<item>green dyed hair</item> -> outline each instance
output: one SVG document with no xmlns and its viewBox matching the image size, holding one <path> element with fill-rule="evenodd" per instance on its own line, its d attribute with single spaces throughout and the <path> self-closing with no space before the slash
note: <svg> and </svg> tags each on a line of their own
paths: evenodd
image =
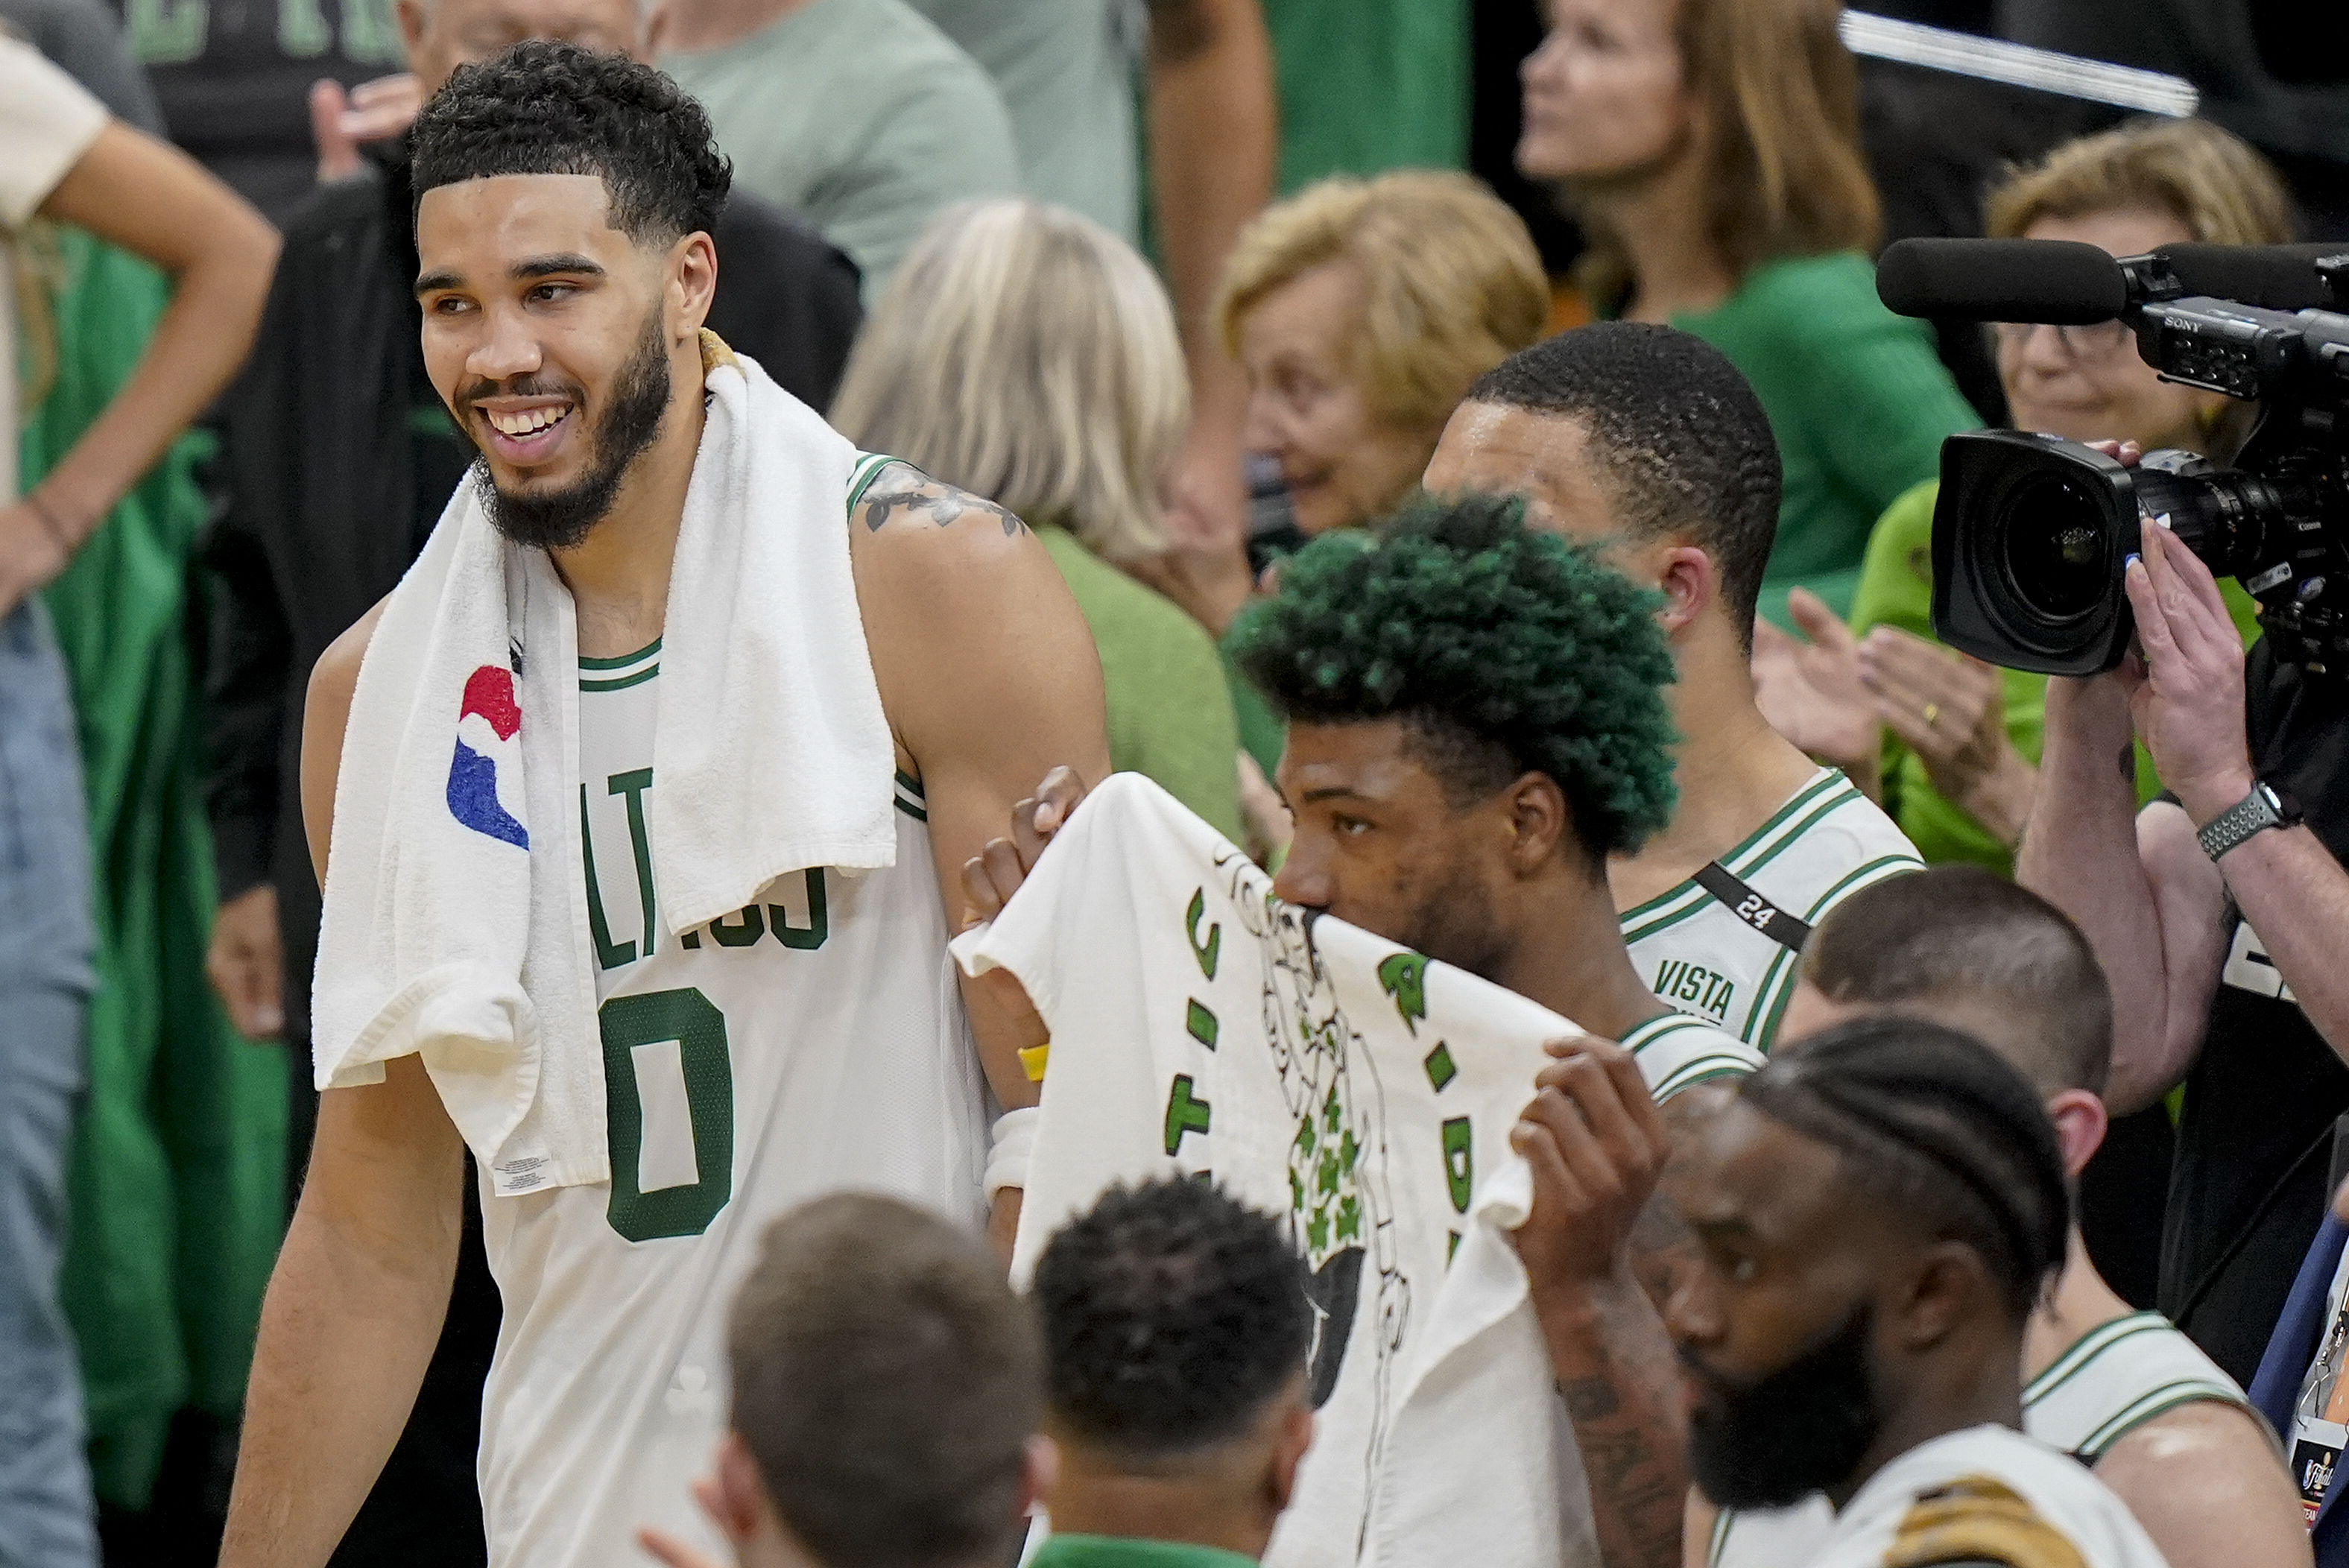
<svg viewBox="0 0 2349 1568">
<path fill-rule="evenodd" d="M 1675 671 L 1664 634 L 1652 615 L 1661 600 L 1601 564 L 1592 552 L 1525 524 L 1521 498 L 1473 496 L 1416 500 L 1375 531 L 1325 533 L 1282 565 L 1277 595 L 1248 607 L 1231 635 L 1238 665 L 1287 718 L 1313 725 L 1403 719 L 1420 757 L 1458 806 L 1484 799 L 1528 769 L 1547 775 L 1567 797 L 1576 838 L 1592 860 L 1636 849 L 1668 821 L 1675 799 L 1671 748 L 1677 742 L 1662 693 Z"/>
</svg>

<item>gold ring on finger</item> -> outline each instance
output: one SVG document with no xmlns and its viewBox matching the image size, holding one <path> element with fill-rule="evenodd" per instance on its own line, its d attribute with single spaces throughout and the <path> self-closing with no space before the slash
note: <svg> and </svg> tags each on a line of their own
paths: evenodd
<svg viewBox="0 0 2349 1568">
<path fill-rule="evenodd" d="M 1936 725 L 1940 711 L 1940 705 L 1935 702 L 1929 702 L 1922 710 L 1923 721 L 1929 728 Z"/>
</svg>

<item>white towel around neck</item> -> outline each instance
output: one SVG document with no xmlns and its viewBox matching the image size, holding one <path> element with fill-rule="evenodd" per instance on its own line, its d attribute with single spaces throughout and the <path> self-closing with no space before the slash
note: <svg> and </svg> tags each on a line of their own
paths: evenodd
<svg viewBox="0 0 2349 1568">
<path fill-rule="evenodd" d="M 380 1082 L 387 1059 L 417 1053 L 498 1196 L 608 1180 L 604 1079 L 581 873 L 575 632 L 571 598 L 544 552 L 505 542 L 483 511 L 479 469 L 458 488 L 424 551 L 386 603 L 358 675 L 341 755 L 314 997 L 315 1077 L 320 1089 Z M 875 870 L 894 863 L 893 746 L 871 665 L 852 575 L 845 505 L 855 449 L 750 361 L 704 332 L 705 421 L 677 541 L 665 621 L 648 839 L 665 921 L 672 934 L 734 912 L 778 876 L 813 866 Z"/>
</svg>

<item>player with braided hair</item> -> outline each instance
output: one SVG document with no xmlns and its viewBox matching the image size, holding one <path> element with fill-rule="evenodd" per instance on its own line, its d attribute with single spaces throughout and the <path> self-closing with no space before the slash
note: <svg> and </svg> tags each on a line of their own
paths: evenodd
<svg viewBox="0 0 2349 1568">
<path fill-rule="evenodd" d="M 2151 1568 L 2164 1560 L 2124 1504 L 2079 1464 L 2019 1431 L 2023 1333 L 2064 1258 L 2070 1202 L 2058 1141 L 2031 1083 L 1973 1037 L 1920 1019 L 1882 1014 L 1818 1033 L 1739 1085 L 1733 1101 L 1704 1123 L 1664 1177 L 1664 1191 L 1697 1244 L 1664 1313 L 1690 1387 L 1690 1464 L 1702 1495 L 1724 1508 L 1777 1507 L 1822 1491 L 1837 1509 L 1831 1534 L 1800 1560 L 1822 1568 L 1953 1561 L 2013 1568 Z"/>
<path fill-rule="evenodd" d="M 1671 715 L 1683 738 L 1677 757 L 1678 801 L 1669 821 L 1637 847 L 1612 851 L 1609 874 L 1624 934 L 1643 982 L 1668 1000 L 1767 1051 L 1795 985 L 1795 957 L 1811 925 L 1852 891 L 1922 865 L 1893 821 L 1837 771 L 1818 766 L 1774 730 L 1756 706 L 1751 667 L 1757 602 L 1781 508 L 1778 445 L 1759 400 L 1726 356 L 1693 335 L 1659 325 L 1611 321 L 1564 333 L 1515 355 L 1475 383 L 1449 423 L 1423 479 L 1429 491 L 1523 494 L 1533 524 L 1600 549 L 1610 566 L 1660 593 L 1655 613 L 1678 670 Z"/>
<path fill-rule="evenodd" d="M 2135 1312 L 2101 1277 L 2076 1225 L 2069 1230 L 2064 1269 L 2034 1307 L 2024 1347 L 2023 1430 L 2085 1463 L 2128 1506 L 2174 1568 L 2225 1568 L 2248 1561 L 2286 1568 L 2310 1562 L 2307 1527 L 2273 1440 L 2235 1382 L 2158 1312 Z M 1972 1033 L 2033 1084 L 2075 1181 L 2104 1138 L 2113 1028 L 2111 990 L 2085 935 L 2059 912 L 2032 892 L 1979 866 L 1941 866 L 1867 888 L 1838 905 L 1805 948 L 1802 982 L 1787 1013 L 1778 1053 L 1800 1052 L 1809 1036 L 1853 1017 L 1896 1012 Z M 1700 1504 L 1691 1518 L 1687 1560 L 1695 1568 L 1798 1568 L 1834 1526 L 1825 1503 L 1814 1499 L 1789 1510 L 1715 1517 Z"/>
<path fill-rule="evenodd" d="M 1244 1207 L 1208 1182 L 1173 1177 L 1112 1190 L 1054 1233 L 1039 1260 L 1030 1288 L 1045 1341 L 1046 1432 L 1059 1447 L 1061 1464 L 1045 1497 L 1054 1533 L 1032 1560 L 1036 1568 L 1108 1568 L 1127 1562 L 1156 1568 L 1208 1568 L 1260 1556 L 1288 1501 L 1315 1427 L 1307 1375 L 1314 1330 L 1302 1267 L 1279 1219 Z"/>
</svg>

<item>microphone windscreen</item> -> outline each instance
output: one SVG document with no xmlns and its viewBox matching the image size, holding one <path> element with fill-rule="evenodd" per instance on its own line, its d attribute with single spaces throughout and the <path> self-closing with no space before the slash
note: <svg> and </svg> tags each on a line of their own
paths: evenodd
<svg viewBox="0 0 2349 1568">
<path fill-rule="evenodd" d="M 2126 274 L 2112 256 L 2097 247 L 2078 242 L 1963 239 L 1907 239 L 1887 247 L 1878 263 L 1877 278 L 1878 295 L 1887 307 L 1903 316 L 2086 325 L 2116 318 L 2127 303 Z"/>
<path fill-rule="evenodd" d="M 2313 267 L 2315 260 L 2349 253 L 2349 242 L 2252 246 L 2180 243 L 2161 246 L 2157 253 L 2168 261 L 2187 294 L 2209 296 L 2264 308 L 2289 311 L 2311 308 L 2332 309 L 2332 298 Z"/>
</svg>

